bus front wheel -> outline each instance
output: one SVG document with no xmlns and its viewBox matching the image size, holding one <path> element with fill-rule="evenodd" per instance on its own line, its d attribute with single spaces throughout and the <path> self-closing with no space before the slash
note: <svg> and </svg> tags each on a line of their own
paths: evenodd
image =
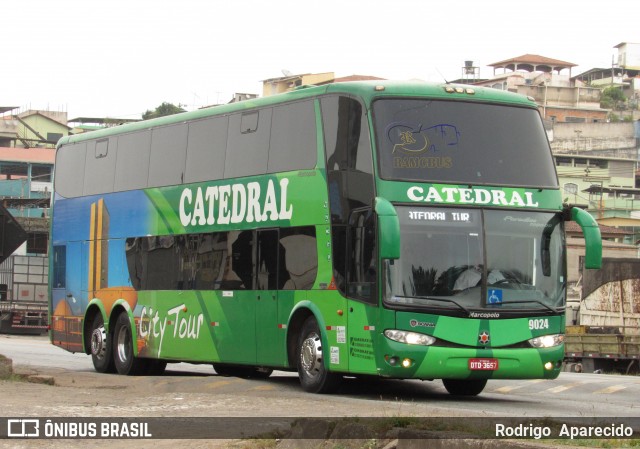
<svg viewBox="0 0 640 449">
<path fill-rule="evenodd" d="M 297 348 L 297 368 L 301 385 L 304 390 L 313 393 L 329 393 L 335 390 L 340 383 L 341 377 L 335 373 L 332 373 L 327 370 L 324 363 L 324 356 L 322 344 L 321 334 L 315 317 L 311 316 L 303 324 L 299 337 Z"/>
<path fill-rule="evenodd" d="M 450 394 L 460 396 L 475 396 L 481 393 L 486 386 L 487 380 L 485 379 L 469 379 L 465 380 L 453 379 L 442 379 L 443 383 L 446 389 Z"/>
<path fill-rule="evenodd" d="M 102 373 L 111 373 L 115 372 L 115 368 L 112 353 L 112 346 L 111 335 L 106 331 L 102 314 L 98 312 L 94 317 L 91 329 L 90 342 L 91 355 L 93 364 L 96 371 Z"/>
<path fill-rule="evenodd" d="M 134 356 L 132 332 L 128 314 L 122 311 L 118 317 L 115 325 L 113 339 L 114 361 L 115 367 L 118 373 L 124 375 L 136 375 L 145 374 L 149 366 L 147 359 L 138 358 Z"/>
</svg>

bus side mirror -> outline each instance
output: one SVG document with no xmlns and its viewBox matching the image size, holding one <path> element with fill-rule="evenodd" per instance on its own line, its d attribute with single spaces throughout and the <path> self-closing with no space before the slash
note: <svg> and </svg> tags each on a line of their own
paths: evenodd
<svg viewBox="0 0 640 449">
<path fill-rule="evenodd" d="M 383 198 L 375 197 L 374 207 L 378 220 L 378 228 L 379 250 L 381 259 L 398 259 L 400 256 L 400 226 L 398 217 L 394 206 L 387 200 Z"/>
<path fill-rule="evenodd" d="M 599 269 L 602 265 L 602 243 L 600 230 L 596 221 L 590 214 L 582 209 L 575 207 L 571 208 L 571 218 L 581 227 L 585 240 L 585 268 L 590 269 Z"/>
</svg>

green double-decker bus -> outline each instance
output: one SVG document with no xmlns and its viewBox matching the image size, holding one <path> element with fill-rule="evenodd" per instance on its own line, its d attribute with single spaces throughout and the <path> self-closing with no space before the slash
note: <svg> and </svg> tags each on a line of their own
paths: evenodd
<svg viewBox="0 0 640 449">
<path fill-rule="evenodd" d="M 441 379 L 451 394 L 478 395 L 490 379 L 556 378 L 560 373 L 564 352 L 566 261 L 564 221 L 576 220 L 585 232 L 587 269 L 600 266 L 601 244 L 598 226 L 587 212 L 563 204 L 545 130 L 534 100 L 503 91 L 450 84 L 364 82 L 300 88 L 285 94 L 206 109 L 62 138 L 57 150 L 50 262 L 51 342 L 70 351 L 91 354 L 96 371 L 126 374 L 160 373 L 172 362 L 211 363 L 219 375 L 267 378 L 274 370 L 297 371 L 303 388 L 311 392 L 332 392 L 344 375 L 410 379 Z"/>
</svg>

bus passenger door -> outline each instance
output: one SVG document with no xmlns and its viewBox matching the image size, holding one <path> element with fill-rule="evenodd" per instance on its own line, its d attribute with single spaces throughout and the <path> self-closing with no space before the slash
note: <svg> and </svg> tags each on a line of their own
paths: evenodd
<svg viewBox="0 0 640 449">
<path fill-rule="evenodd" d="M 221 324 L 221 326 L 228 326 L 229 337 L 218 344 L 218 351 L 222 362 L 227 363 L 254 364 L 256 360 L 256 336 L 254 323 L 256 314 L 255 293 L 253 290 L 237 290 L 233 291 L 222 291 L 221 303 L 227 305 L 224 315 L 226 323 Z"/>
<path fill-rule="evenodd" d="M 379 312 L 377 292 L 377 260 L 376 237 L 376 216 L 370 208 L 351 212 L 348 241 L 348 264 L 346 289 L 348 297 L 352 299 L 349 303 L 348 316 L 349 371 L 356 373 L 377 374 L 377 368 L 374 348 L 376 335 L 383 331 L 377 328 L 379 321 Z"/>
<path fill-rule="evenodd" d="M 286 331 L 278 321 L 278 303 L 287 293 L 278 291 L 278 266 L 281 255 L 279 248 L 278 230 L 262 230 L 257 232 L 257 271 L 255 296 L 256 306 L 256 318 L 255 322 L 257 361 L 257 365 L 277 365 L 284 366 L 285 354 L 284 338 Z"/>
<path fill-rule="evenodd" d="M 374 348 L 376 334 L 381 331 L 375 326 L 379 320 L 379 308 L 366 303 L 353 300 L 349 301 L 348 312 L 348 340 L 349 372 L 374 375 L 377 373 L 377 367 Z"/>
<path fill-rule="evenodd" d="M 219 297 L 221 312 L 217 344 L 218 354 L 222 363 L 256 364 L 256 336 L 255 332 L 256 308 L 254 285 L 255 272 L 254 231 L 230 231 L 227 235 L 227 245 L 225 269 L 220 288 Z"/>
</svg>

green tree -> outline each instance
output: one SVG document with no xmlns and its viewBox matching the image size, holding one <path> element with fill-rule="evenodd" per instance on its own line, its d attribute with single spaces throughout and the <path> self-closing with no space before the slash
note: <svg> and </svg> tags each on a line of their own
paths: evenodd
<svg viewBox="0 0 640 449">
<path fill-rule="evenodd" d="M 156 107 L 154 111 L 148 110 L 142 115 L 143 120 L 149 119 L 171 115 L 180 113 L 186 111 L 181 107 L 167 102 L 163 102 L 160 106 Z"/>
<path fill-rule="evenodd" d="M 610 86 L 602 90 L 600 102 L 600 107 L 604 109 L 612 109 L 623 110 L 626 98 L 623 93 L 621 88 L 612 86 Z"/>
</svg>

